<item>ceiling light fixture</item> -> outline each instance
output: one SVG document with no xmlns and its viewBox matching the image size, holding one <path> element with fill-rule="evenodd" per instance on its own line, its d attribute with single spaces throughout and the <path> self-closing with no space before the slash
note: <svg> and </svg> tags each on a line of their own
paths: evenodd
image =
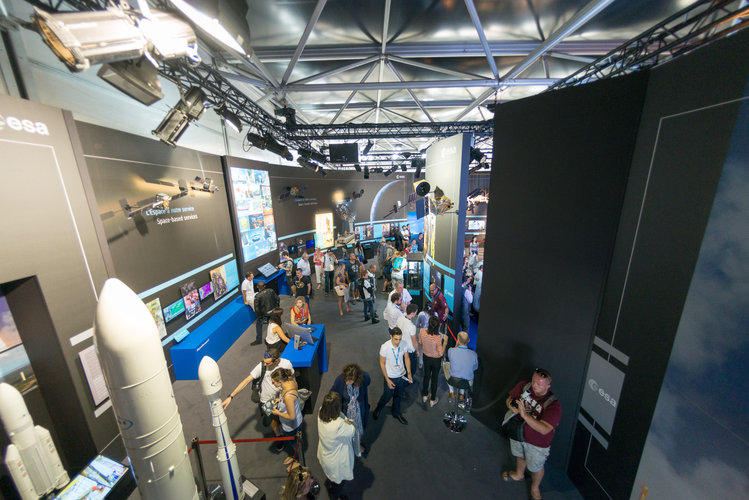
<svg viewBox="0 0 749 500">
<path fill-rule="evenodd" d="M 215 108 L 215 112 L 224 120 L 225 125 L 229 127 L 239 134 L 242 130 L 243 126 L 239 117 L 228 109 L 224 103 L 219 108 Z"/>
<path fill-rule="evenodd" d="M 151 133 L 155 135 L 162 141 L 171 147 L 176 147 L 176 143 L 184 132 L 191 121 L 199 120 L 205 110 L 205 95 L 199 87 L 192 87 L 181 97 L 179 102 L 170 110 L 162 121 Z"/>
<path fill-rule="evenodd" d="M 370 170 L 368 165 L 365 164 L 364 167 L 364 179 L 369 179 L 370 174 Z"/>
<path fill-rule="evenodd" d="M 192 22 L 199 30 L 204 32 L 212 39 L 237 52 L 242 55 L 246 55 L 246 52 L 238 40 L 222 26 L 218 19 L 209 16 L 195 8 L 183 0 L 170 0 L 170 2 Z"/>
<path fill-rule="evenodd" d="M 368 140 L 362 152 L 363 155 L 367 155 L 370 151 L 372 148 L 374 144 L 371 140 Z"/>
<path fill-rule="evenodd" d="M 398 166 L 394 164 L 388 171 L 383 174 L 387 177 L 388 176 L 397 170 Z"/>
</svg>

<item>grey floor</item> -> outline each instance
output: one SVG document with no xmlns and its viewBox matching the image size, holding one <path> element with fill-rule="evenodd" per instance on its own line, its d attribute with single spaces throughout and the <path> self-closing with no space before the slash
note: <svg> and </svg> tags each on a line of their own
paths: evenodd
<svg viewBox="0 0 749 500">
<path fill-rule="evenodd" d="M 467 428 L 461 433 L 451 433 L 441 420 L 448 408 L 447 387 L 444 376 L 440 375 L 439 404 L 427 409 L 421 402 L 420 393 L 421 371 L 418 371 L 402 409 L 410 424 L 403 425 L 391 417 L 389 405 L 376 422 L 370 418 L 364 437 L 371 449 L 368 457 L 356 460 L 354 480 L 345 484 L 344 492 L 350 499 L 418 498 L 482 499 L 486 498 L 529 499 L 529 482 L 504 483 L 499 474 L 514 464 L 506 441 L 497 434 L 496 429 L 490 429 L 469 416 Z M 362 304 L 351 304 L 352 312 L 339 317 L 335 293 L 327 296 L 317 290 L 310 307 L 313 323 L 325 323 L 329 358 L 329 371 L 322 376 L 321 391 L 326 393 L 345 364 L 355 362 L 371 375 L 370 404 L 374 407 L 382 392 L 383 379 L 378 366 L 379 346 L 389 338 L 385 321 L 375 325 L 363 321 Z M 278 499 L 287 474 L 282 463 L 287 454 L 274 454 L 269 443 L 241 443 L 236 446 L 241 473 L 265 492 L 268 499 Z M 213 440 L 216 436 L 211 424 L 208 402 L 201 392 L 198 381 L 176 381 L 174 388 L 186 439 Z M 261 359 L 265 346 L 250 346 L 256 333 L 253 324 L 218 361 L 223 379 L 223 394 L 228 395 Z M 245 389 L 233 402 L 226 412 L 232 439 L 270 437 L 270 430 L 262 428 L 255 405 L 250 402 L 250 389 Z M 550 500 L 582 498 L 563 472 L 548 468 L 541 488 L 543 498 Z M 317 443 L 316 414 L 323 397 L 318 397 L 315 412 L 304 417 L 309 446 L 304 456 L 314 476 L 322 484 L 325 478 L 316 456 Z M 220 483 L 220 475 L 216 458 L 216 445 L 205 445 L 201 448 L 208 483 Z M 385 304 L 385 295 L 379 294 L 376 302 L 380 317 Z M 284 295 L 280 301 L 286 315 L 292 300 Z M 327 500 L 328 496 L 323 488 L 318 498 Z M 138 500 L 137 489 L 129 499 Z M 194 472 L 198 470 L 192 456 Z"/>
</svg>

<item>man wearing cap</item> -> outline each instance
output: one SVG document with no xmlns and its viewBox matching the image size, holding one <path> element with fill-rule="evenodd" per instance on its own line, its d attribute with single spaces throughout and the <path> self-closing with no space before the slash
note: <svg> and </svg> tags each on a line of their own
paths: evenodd
<svg viewBox="0 0 749 500">
<path fill-rule="evenodd" d="M 510 439 L 511 454 L 516 457 L 516 470 L 502 472 L 503 481 L 519 481 L 523 480 L 526 467 L 531 474 L 531 497 L 537 500 L 541 499 L 540 488 L 540 483 L 544 475 L 544 465 L 550 451 L 550 445 L 556 428 L 561 418 L 561 404 L 550 390 L 552 377 L 546 369 L 537 368 L 534 372 L 530 382 L 524 380 L 519 382 L 510 392 L 506 402 L 507 408 L 524 420 L 523 431 L 523 442 Z"/>
</svg>

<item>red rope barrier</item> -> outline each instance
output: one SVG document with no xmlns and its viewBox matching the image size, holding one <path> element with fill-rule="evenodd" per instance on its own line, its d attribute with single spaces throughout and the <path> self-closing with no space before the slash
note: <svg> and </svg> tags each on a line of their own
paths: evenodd
<svg viewBox="0 0 749 500">
<path fill-rule="evenodd" d="M 445 325 L 450 334 L 456 343 L 457 345 L 457 339 L 456 337 L 453 333 L 448 324 Z"/>
</svg>

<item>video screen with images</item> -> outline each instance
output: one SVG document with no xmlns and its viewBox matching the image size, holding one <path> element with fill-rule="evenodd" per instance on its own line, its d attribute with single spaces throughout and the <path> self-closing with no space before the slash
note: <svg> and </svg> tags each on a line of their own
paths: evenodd
<svg viewBox="0 0 749 500">
<path fill-rule="evenodd" d="M 277 241 L 268 171 L 258 170 L 230 167 L 234 196 L 236 214 L 244 263 L 277 249 Z"/>
</svg>

